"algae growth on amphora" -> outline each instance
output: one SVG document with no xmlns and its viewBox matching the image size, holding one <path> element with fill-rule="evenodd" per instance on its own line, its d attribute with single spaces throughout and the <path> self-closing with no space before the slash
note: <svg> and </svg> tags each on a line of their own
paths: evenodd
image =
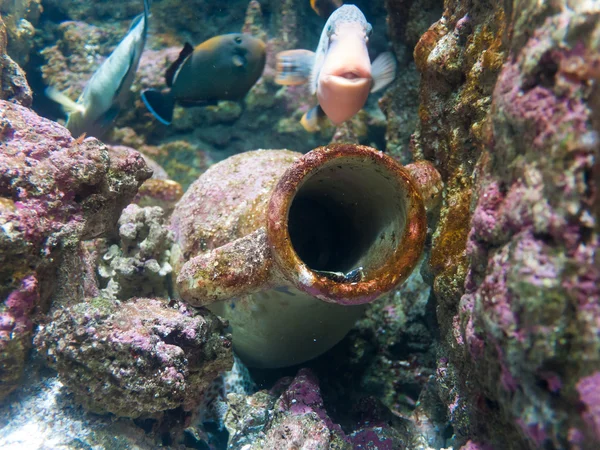
<svg viewBox="0 0 600 450">
<path fill-rule="evenodd" d="M 235 350 L 247 365 L 258 367 L 282 367 L 302 362 L 321 354 L 341 340 L 364 310 L 365 306 L 406 279 L 417 263 L 423 248 L 426 230 L 425 210 L 419 190 L 408 171 L 383 153 L 369 147 L 349 144 L 336 144 L 316 149 L 305 155 L 285 150 L 259 150 L 234 156 L 212 167 L 192 185 L 175 208 L 171 223 L 179 247 L 174 265 L 178 273 L 177 290 L 183 299 L 194 306 L 206 306 L 230 321 Z"/>
</svg>

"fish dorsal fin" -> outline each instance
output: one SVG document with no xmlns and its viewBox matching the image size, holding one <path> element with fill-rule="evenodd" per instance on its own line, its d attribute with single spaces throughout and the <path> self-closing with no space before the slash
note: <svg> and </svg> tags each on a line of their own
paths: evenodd
<svg viewBox="0 0 600 450">
<path fill-rule="evenodd" d="M 128 31 L 128 33 L 132 31 L 139 24 L 142 19 L 145 19 L 150 16 L 150 5 L 149 0 L 144 0 L 144 12 L 136 16 L 133 20 Z M 143 27 L 147 27 L 147 23 L 145 23 Z"/>
<path fill-rule="evenodd" d="M 128 31 L 128 33 L 132 31 L 140 22 L 145 17 L 145 13 L 143 13 L 138 15 L 133 19 L 133 20 Z"/>
<path fill-rule="evenodd" d="M 177 59 L 166 71 L 166 83 L 168 87 L 172 87 L 174 81 L 177 73 L 184 61 L 193 53 L 194 49 L 192 45 L 186 42 Z"/>
</svg>

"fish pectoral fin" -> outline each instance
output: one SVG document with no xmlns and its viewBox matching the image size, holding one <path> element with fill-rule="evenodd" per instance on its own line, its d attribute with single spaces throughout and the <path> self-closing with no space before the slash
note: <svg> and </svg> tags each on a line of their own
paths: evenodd
<svg viewBox="0 0 600 450">
<path fill-rule="evenodd" d="M 390 52 L 384 52 L 377 57 L 373 62 L 371 68 L 373 83 L 371 90 L 371 92 L 376 92 L 384 88 L 392 82 L 396 78 L 397 63 L 394 55 Z"/>
<path fill-rule="evenodd" d="M 276 56 L 276 73 L 275 82 L 280 85 L 299 85 L 307 83 L 309 81 L 314 63 L 315 53 L 308 50 L 296 49 L 279 52 Z"/>
<path fill-rule="evenodd" d="M 85 108 L 83 105 L 76 102 L 63 93 L 59 91 L 54 87 L 50 86 L 45 91 L 46 96 L 52 100 L 60 104 L 65 112 L 69 114 L 76 112 L 85 113 Z"/>
<path fill-rule="evenodd" d="M 242 67 L 246 64 L 246 60 L 244 56 L 240 55 L 234 55 L 232 58 L 232 63 L 237 67 Z"/>
<path fill-rule="evenodd" d="M 300 122 L 306 131 L 312 133 L 319 131 L 326 117 L 326 114 L 320 106 L 321 105 L 317 105 L 304 114 Z"/>
<path fill-rule="evenodd" d="M 194 49 L 192 45 L 186 42 L 177 59 L 171 65 L 167 70 L 165 76 L 166 84 L 168 87 L 172 87 L 174 80 L 175 82 L 176 75 L 182 65 L 189 56 L 193 53 Z"/>
</svg>

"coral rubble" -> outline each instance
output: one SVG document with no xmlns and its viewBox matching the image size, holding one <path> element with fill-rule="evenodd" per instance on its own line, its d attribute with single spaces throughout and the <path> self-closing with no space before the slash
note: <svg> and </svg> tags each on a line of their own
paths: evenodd
<svg viewBox="0 0 600 450">
<path fill-rule="evenodd" d="M 101 298 L 96 298 L 56 312 L 52 316 L 52 322 L 40 328 L 35 340 L 38 351 L 46 355 L 51 364 L 59 373 L 61 380 L 86 408 L 99 413 L 111 412 L 119 416 L 134 417 L 156 413 L 182 406 L 187 411 L 201 403 L 203 393 L 218 374 L 232 367 L 231 345 L 227 337 L 221 334 L 224 323 L 206 310 L 201 313 L 170 307 L 163 301 L 155 299 L 132 299 L 124 304 Z"/>
<path fill-rule="evenodd" d="M 105 292 L 109 295 L 122 300 L 126 300 L 135 296 L 168 298 L 169 294 L 169 276 L 172 270 L 170 263 L 170 249 L 173 242 L 173 235 L 164 225 L 163 210 L 159 207 L 148 207 L 142 208 L 133 204 L 125 208 L 118 221 L 119 229 L 119 244 L 114 244 L 110 246 L 100 259 L 98 267 L 99 276 L 106 285 Z"/>
<path fill-rule="evenodd" d="M 0 101 L 0 224 L 0 295 L 3 300 L 1 312 L 3 338 L 0 342 L 2 397 L 15 388 L 30 344 L 35 309 L 40 312 L 47 310 L 54 291 L 58 285 L 57 272 L 65 256 L 76 251 L 81 240 L 97 237 L 114 227 L 122 208 L 133 199 L 137 189 L 151 174 L 139 153 L 130 151 L 110 155 L 105 146 L 93 138 L 80 142 L 74 140 L 66 129 L 16 104 Z"/>
<path fill-rule="evenodd" d="M 333 421 L 328 413 L 321 396 L 318 378 L 309 369 L 301 369 L 293 379 L 283 380 L 269 392 L 261 391 L 250 397 L 250 401 L 245 402 L 238 396 L 232 395 L 231 408 L 226 415 L 225 422 L 230 433 L 230 448 L 247 448 L 252 450 L 312 448 L 319 449 L 351 449 L 372 448 L 381 450 L 407 448 L 411 440 L 408 423 L 396 418 L 389 418 L 373 399 L 366 399 L 354 407 L 355 421 L 350 432 L 346 433 L 341 426 Z"/>
</svg>

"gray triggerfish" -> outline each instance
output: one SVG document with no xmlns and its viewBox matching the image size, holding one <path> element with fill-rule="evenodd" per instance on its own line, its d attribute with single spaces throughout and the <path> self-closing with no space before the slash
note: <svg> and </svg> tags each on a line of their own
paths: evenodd
<svg viewBox="0 0 600 450">
<path fill-rule="evenodd" d="M 47 96 L 61 104 L 68 115 L 66 126 L 74 137 L 85 134 L 100 138 L 110 129 L 120 111 L 126 104 L 147 36 L 149 11 L 149 0 L 144 0 L 144 12 L 135 18 L 127 34 L 110 55 L 94 73 L 76 102 L 54 88 L 50 86 L 46 91 Z"/>
<path fill-rule="evenodd" d="M 213 104 L 219 100 L 236 100 L 244 97 L 262 74 L 266 59 L 265 44 L 261 40 L 246 34 L 233 33 L 213 37 L 193 48 L 190 44 L 186 43 L 178 58 L 166 72 L 166 85 L 171 89 L 165 93 L 152 89 L 142 92 L 142 99 L 149 110 L 161 123 L 168 125 L 172 122 L 174 106 L 178 104 L 185 107 Z"/>
<path fill-rule="evenodd" d="M 372 28 L 359 8 L 354 5 L 343 5 L 331 14 L 322 31 L 316 52 L 305 50 L 289 50 L 277 54 L 277 68 L 276 83 L 283 85 L 297 85 L 309 82 L 310 93 L 317 96 L 318 105 L 304 115 L 301 122 L 307 131 L 316 131 L 319 127 L 319 116 L 326 115 L 335 125 L 339 125 L 354 116 L 364 105 L 370 92 L 375 92 L 383 88 L 393 81 L 396 75 L 396 60 L 391 52 L 383 52 L 371 63 L 367 48 L 367 44 Z"/>
</svg>

